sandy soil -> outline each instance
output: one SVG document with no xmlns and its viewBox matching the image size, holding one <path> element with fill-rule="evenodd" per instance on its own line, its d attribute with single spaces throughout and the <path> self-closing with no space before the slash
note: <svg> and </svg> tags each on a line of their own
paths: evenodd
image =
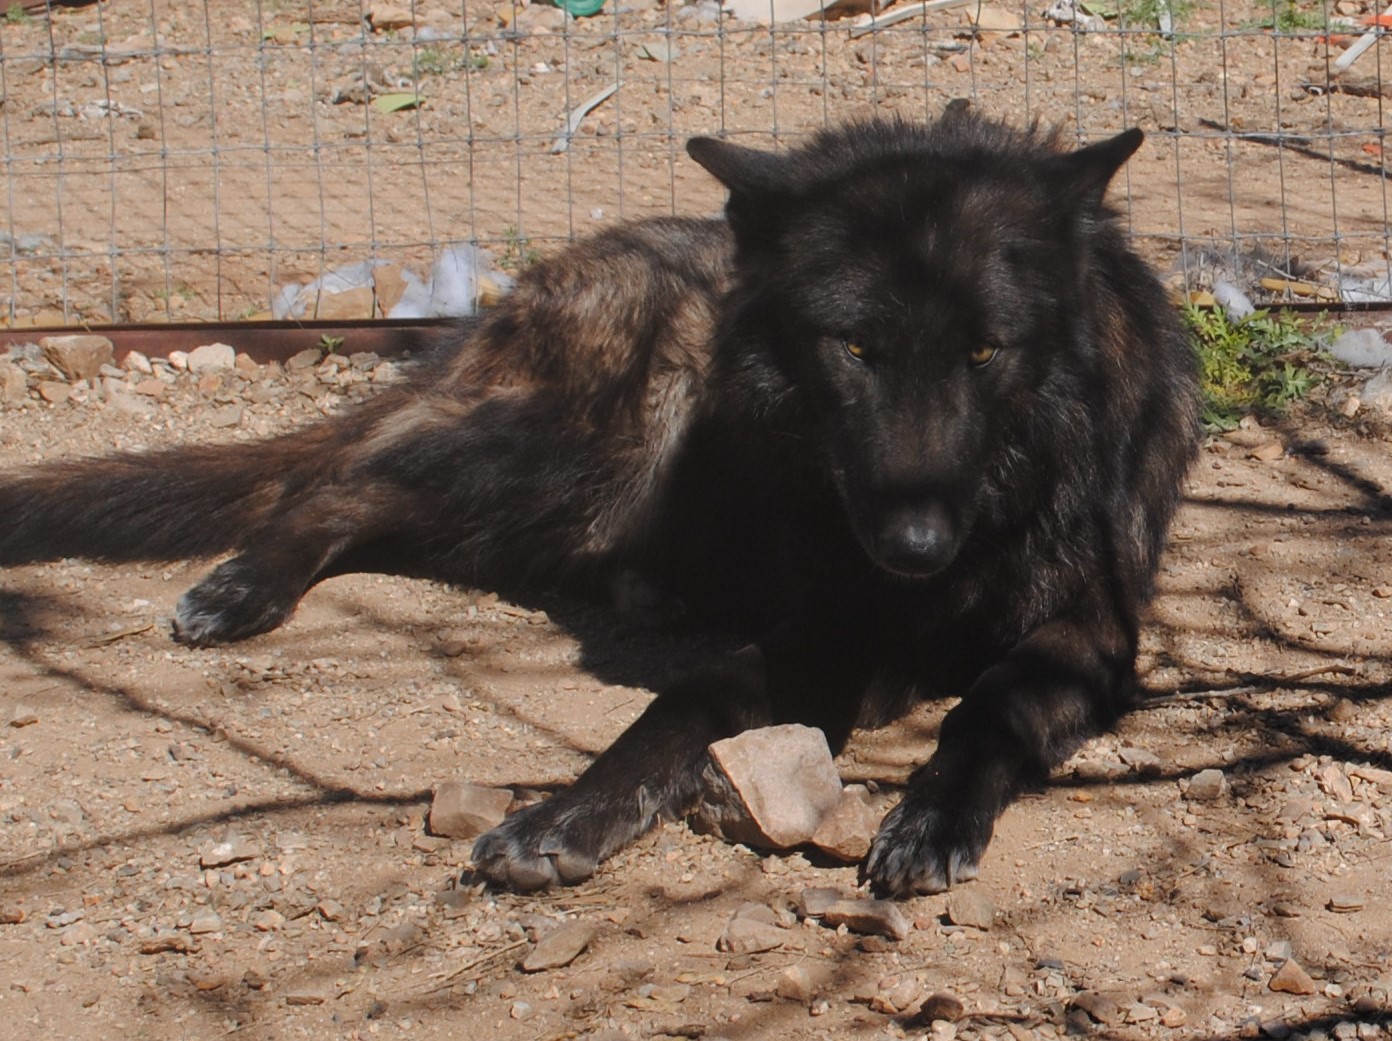
<svg viewBox="0 0 1392 1041">
<path fill-rule="evenodd" d="M 0 574 L 0 1008 L 15 1038 L 381 1037 L 466 1038 L 1020 1038 L 1089 1031 L 1111 1038 L 1385 1038 L 1392 1009 L 1392 921 L 1383 902 L 1392 844 L 1390 495 L 1387 425 L 1313 408 L 1303 419 L 1210 442 L 1193 474 L 1144 643 L 1145 706 L 1005 815 L 972 892 L 989 904 L 989 928 L 964 927 L 941 895 L 904 904 L 915 929 L 900 943 L 828 928 L 793 911 L 809 886 L 855 893 L 855 871 L 806 854 L 762 855 L 666 824 L 574 889 L 522 898 L 472 884 L 467 847 L 426 833 L 432 788 L 449 778 L 543 792 L 567 782 L 643 708 L 652 684 L 706 650 L 701 641 L 627 628 L 600 610 L 558 601 L 513 606 L 485 592 L 362 575 L 325 582 L 283 630 L 227 650 L 189 651 L 167 640 L 167 614 L 200 567 L 103 568 L 72 561 Z M 1279 41 L 1247 28 L 1267 5 L 1234 3 L 1193 15 L 1208 35 L 1145 60 L 1119 61 L 1120 38 L 1037 31 L 926 59 L 925 36 L 738 30 L 718 38 L 678 18 L 685 60 L 671 68 L 634 55 L 670 17 L 661 6 L 633 11 L 623 46 L 578 22 L 569 39 L 550 32 L 551 12 L 524 13 L 489 66 L 429 78 L 430 104 L 399 123 L 324 100 L 321 91 L 361 65 L 355 4 L 315 3 L 316 21 L 290 1 L 227 17 L 164 2 L 59 12 L 52 24 L 4 25 L 6 150 L 26 192 L 4 203 L 11 233 L 55 234 L 57 205 L 100 260 L 39 255 L 11 280 L 12 310 L 22 318 L 64 305 L 85 318 L 214 315 L 259 307 L 274 284 L 361 256 L 373 239 L 405 255 L 452 227 L 506 245 L 510 226 L 543 240 L 624 213 L 714 210 L 716 190 L 678 155 L 681 136 L 725 128 L 752 140 L 871 110 L 921 115 L 970 92 L 993 112 L 1044 117 L 1090 135 L 1137 120 L 1155 135 L 1121 193 L 1145 250 L 1167 263 L 1177 228 L 1221 238 L 1238 225 L 1288 229 L 1291 239 L 1344 234 L 1348 264 L 1384 264 L 1381 161 L 1363 148 L 1379 99 L 1302 90 L 1321 43 Z M 202 381 L 183 376 L 139 415 L 93 400 L 0 408 L 0 465 L 189 439 L 250 438 L 309 420 L 364 390 L 264 370 Z M 844 778 L 873 783 L 888 797 L 930 747 L 945 705 L 931 705 L 900 725 L 860 738 L 839 762 Z M 21 71 L 24 54 L 80 41 L 95 23 L 110 41 L 157 33 L 195 50 L 101 66 L 75 61 Z M 786 929 L 781 947 L 749 956 L 716 951 L 725 923 L 750 902 Z M 532 974 L 517 968 L 538 938 L 571 919 L 594 926 L 594 940 L 570 965 Z M 559 113 L 621 72 L 624 104 L 597 110 L 566 156 L 548 154 Z M 70 177 L 57 195 L 44 165 L 58 130 L 71 159 L 173 155 L 172 163 L 126 162 L 118 176 Z M 148 102 L 154 82 L 171 99 L 168 120 L 43 115 L 53 100 Z M 1204 136 L 1206 121 L 1323 134 L 1314 155 Z M 267 141 L 282 158 L 321 144 L 331 163 L 267 176 L 258 159 Z M 374 132 L 373 186 L 397 201 L 365 215 L 360 126 Z M 211 128 L 230 146 L 217 207 L 206 203 Z M 119 291 L 109 291 L 108 233 L 153 251 L 118 259 Z M 498 8 L 470 5 L 470 25 L 501 41 Z M 264 254 L 268 211 L 289 220 L 282 253 Z M 208 40 L 218 46 L 216 102 L 193 88 L 209 81 Z M 301 24 L 344 49 L 306 49 Z M 485 146 L 463 177 L 470 135 Z M 278 102 L 262 122 L 261 83 Z M 210 241 L 241 247 L 209 258 Z"/>
<path fill-rule="evenodd" d="M 1188 6 L 1174 39 L 1112 21 L 1104 32 L 1079 33 L 1042 18 L 1043 3 L 987 2 L 977 35 L 961 7 L 853 38 L 848 21 L 786 23 L 774 28 L 712 17 L 715 8 L 640 0 L 611 3 L 603 16 L 568 22 L 558 8 L 499 0 L 364 5 L 355 0 L 237 0 L 213 6 L 148 0 L 60 10 L 51 18 L 4 24 L 1 122 L 9 190 L 0 200 L 0 230 L 17 244 L 8 287 L 12 320 L 151 320 L 242 317 L 262 312 L 279 286 L 373 256 L 427 268 L 433 252 L 452 240 L 477 238 L 507 261 L 617 218 L 664 212 L 707 213 L 721 205 L 720 190 L 682 151 L 691 134 L 727 133 L 756 146 L 790 141 L 825 123 L 870 114 L 933 117 L 953 97 L 972 97 L 992 115 L 1056 125 L 1083 141 L 1140 125 L 1152 139 L 1131 163 L 1120 196 L 1140 246 L 1166 267 L 1177 262 L 1181 241 L 1192 248 L 1184 268 L 1192 281 L 1211 274 L 1192 252 L 1203 245 L 1275 254 L 1277 270 L 1243 265 L 1228 277 L 1386 278 L 1389 201 L 1381 158 L 1384 42 L 1354 64 L 1347 89 L 1330 89 L 1330 63 L 1355 37 L 1358 25 L 1330 35 L 1308 26 L 1314 4 L 1245 0 Z M 569 112 L 617 82 L 621 89 L 584 119 L 564 152 L 554 148 Z M 363 101 L 403 86 L 425 98 L 421 108 L 383 112 Z M 363 12 L 390 6 L 414 10 L 414 27 L 364 26 Z M 1282 36 L 1263 28 L 1292 5 L 1308 27 Z M 1374 9 L 1369 0 L 1339 0 L 1337 13 L 1352 22 Z"/>
<path fill-rule="evenodd" d="M 763 855 L 667 824 L 609 862 L 589 884 L 528 897 L 484 890 L 468 873 L 469 846 L 427 833 L 431 790 L 450 778 L 541 793 L 567 782 L 643 708 L 654 683 L 708 649 L 701 640 L 627 628 L 602 610 L 558 601 L 514 606 L 489 593 L 373 576 L 337 578 L 315 589 L 284 629 L 225 650 L 186 650 L 167 639 L 168 612 L 199 566 L 103 568 L 72 560 L 0 575 L 0 999 L 20 1038 L 398 1035 L 514 1039 L 576 1037 L 1019 1037 L 1095 1028 L 1110 1037 L 1383 1036 L 1391 987 L 1392 924 L 1383 901 L 1392 821 L 1388 513 L 1392 480 L 1386 425 L 1314 406 L 1302 423 L 1246 428 L 1206 444 L 1175 531 L 1143 652 L 1148 704 L 1004 816 L 977 883 L 903 905 L 915 928 L 901 943 L 828 928 L 793 911 L 808 887 L 855 893 L 855 870 L 805 853 Z M 247 438 L 310 420 L 374 385 L 331 364 L 293 374 L 274 368 L 175 379 L 139 413 L 88 394 L 55 406 L 31 398 L 0 413 L 0 465 L 192 439 Z M 931 705 L 905 722 L 859 739 L 838 763 L 844 778 L 871 783 L 886 799 L 930 748 L 944 705 Z M 589 947 L 570 965 L 527 974 L 517 967 L 539 937 L 572 918 L 596 929 Z M 776 950 L 732 957 L 715 946 L 730 917 L 752 902 L 784 929 Z M 932 1024 L 914 1013 L 934 993 L 961 1003 L 960 1021 Z M 975 921 L 952 902 L 978 897 Z"/>
</svg>

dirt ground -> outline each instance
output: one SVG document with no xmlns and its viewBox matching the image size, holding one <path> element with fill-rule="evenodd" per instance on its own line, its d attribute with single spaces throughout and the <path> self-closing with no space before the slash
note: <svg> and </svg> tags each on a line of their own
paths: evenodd
<svg viewBox="0 0 1392 1041">
<path fill-rule="evenodd" d="M 1108 1038 L 1386 1038 L 1392 1017 L 1392 917 L 1383 901 L 1392 850 L 1391 426 L 1363 412 L 1349 421 L 1317 401 L 1301 419 L 1209 441 L 1193 473 L 1144 640 L 1145 705 L 1004 815 L 971 893 L 988 903 L 988 928 L 953 924 L 946 895 L 905 902 L 914 930 L 900 942 L 828 928 L 795 912 L 807 888 L 856 893 L 855 869 L 802 853 L 765 855 L 665 824 L 575 889 L 522 897 L 481 888 L 468 875 L 469 844 L 433 837 L 424 825 L 434 787 L 452 778 L 540 793 L 567 782 L 643 709 L 653 685 L 708 649 L 703 641 L 626 627 L 599 609 L 557 601 L 514 606 L 486 592 L 360 575 L 319 586 L 284 629 L 230 649 L 189 651 L 167 639 L 168 613 L 200 566 L 104 568 L 73 561 L 0 573 L 0 1014 L 13 1038 L 414 1037 L 529 1041 L 559 1038 L 1021 1038 L 1085 1032 Z M 72 235 L 97 249 L 79 257 L 42 248 L 9 279 L 12 316 L 213 317 L 260 306 L 276 283 L 362 256 L 373 241 L 414 257 L 455 226 L 505 247 L 509 228 L 560 236 L 621 214 L 713 211 L 719 193 L 677 153 L 683 135 L 727 128 L 752 141 L 869 110 L 922 115 L 965 93 L 999 114 L 1038 115 L 1090 135 L 1137 121 L 1155 134 L 1119 194 L 1146 251 L 1168 264 L 1178 232 L 1224 239 L 1239 226 L 1344 243 L 1340 265 L 1385 270 L 1385 184 L 1375 152 L 1380 98 L 1303 90 L 1322 44 L 1279 42 L 1246 29 L 1270 4 L 1201 5 L 1192 23 L 1213 35 L 1119 62 L 1122 38 L 1037 29 L 938 53 L 928 42 L 957 39 L 948 15 L 933 16 L 942 33 L 851 39 L 844 31 L 705 35 L 677 9 L 636 4 L 620 54 L 611 28 L 553 33 L 554 12 L 524 11 L 504 39 L 499 5 L 469 5 L 469 24 L 501 44 L 487 67 L 430 78 L 431 103 L 397 122 L 322 98 L 346 70 L 305 64 L 307 52 L 361 68 L 359 51 L 306 51 L 303 24 L 340 49 L 356 38 L 358 4 L 283 2 L 232 12 L 158 2 L 75 9 L 3 32 L 7 170 L 24 176 L 4 202 L 7 234 Z M 185 440 L 254 438 L 305 421 L 367 392 L 367 380 L 257 370 L 209 379 L 180 376 L 138 410 L 87 397 L 0 407 L 0 466 Z M 888 797 L 929 750 L 945 705 L 930 705 L 905 723 L 859 738 L 838 766 Z M 88 39 L 93 27 L 118 43 L 153 33 L 194 48 L 152 60 L 21 64 L 26 55 Z M 573 919 L 595 927 L 589 947 L 568 965 L 528 974 L 517 966 L 541 936 Z M 716 950 L 727 921 L 749 903 L 785 928 L 779 948 L 747 956 Z M 623 106 L 597 109 L 565 156 L 549 154 L 559 112 L 615 78 L 624 73 Z M 70 160 L 127 158 L 117 174 L 43 181 L 56 127 Z M 1306 152 L 1208 134 L 1204 124 L 1318 133 Z M 151 94 L 169 98 L 168 119 L 82 116 L 82 105 L 108 97 L 151 112 Z M 679 24 L 685 61 L 667 68 L 630 52 Z M 394 201 L 365 214 L 360 126 L 372 129 L 374 189 Z M 282 157 L 318 144 L 331 163 L 265 171 L 263 145 Z M 229 151 L 210 207 L 207 150 L 213 126 Z M 204 43 L 221 56 L 214 104 L 193 88 L 210 80 Z M 471 141 L 505 145 L 460 172 Z M 268 213 L 284 219 L 279 251 L 265 251 Z M 107 235 L 150 249 L 111 260 Z"/>
<path fill-rule="evenodd" d="M 1036 118 L 1084 141 L 1140 125 L 1151 140 L 1130 164 L 1119 196 L 1141 248 L 1167 268 L 1180 259 L 1191 282 L 1211 275 L 1194 254 L 1200 247 L 1274 253 L 1277 267 L 1227 270 L 1234 281 L 1298 275 L 1337 290 L 1342 276 L 1386 280 L 1389 201 L 1383 169 L 1383 72 L 1392 42 L 1375 45 L 1331 88 L 1331 62 L 1358 37 L 1372 0 L 1340 0 L 1328 8 L 1345 22 L 1326 33 L 1314 0 L 1249 0 L 1181 5 L 1180 36 L 1163 38 L 1144 17 L 1081 33 L 1042 16 L 1047 4 L 1006 0 L 935 12 L 860 36 L 849 20 L 761 25 L 717 16 L 715 4 L 622 0 L 597 17 L 568 21 L 558 8 L 503 0 L 420 0 L 410 5 L 338 0 L 233 0 L 215 5 L 145 0 L 61 9 L 50 17 L 0 21 L 0 125 L 7 190 L 0 194 L 0 256 L 9 254 L 6 316 L 13 322 L 229 319 L 263 313 L 280 286 L 369 258 L 399 261 L 422 271 L 446 242 L 477 239 L 509 263 L 614 219 L 653 213 L 712 213 L 722 202 L 717 184 L 683 154 L 689 135 L 723 133 L 757 146 L 790 141 L 825 123 L 873 114 L 931 118 L 953 97 L 971 97 L 989 113 L 1023 123 Z M 556 150 L 568 114 L 616 83 L 619 89 L 580 122 L 566 149 Z M 421 107 L 385 112 L 366 102 L 400 91 L 420 93 Z M 1266 30 L 1276 14 L 1301 16 L 1284 36 Z M 1095 5 L 1144 13 L 1153 0 Z"/>
<path fill-rule="evenodd" d="M 168 640 L 168 612 L 199 566 L 104 568 L 76 561 L 6 570 L 0 583 L 0 1007 L 17 1038 L 418 1036 L 428 1038 L 1023 1038 L 1069 1030 L 1119 1038 L 1383 1038 L 1392 1008 L 1392 921 L 1384 901 L 1392 824 L 1390 735 L 1392 428 L 1365 411 L 1350 421 L 1316 401 L 1302 422 L 1240 429 L 1204 445 L 1166 561 L 1140 664 L 1149 700 L 1114 733 L 1087 746 L 1047 787 L 1005 813 L 976 883 L 902 905 L 914 928 L 902 942 L 829 928 L 795 912 L 806 889 L 856 893 L 856 869 L 803 853 L 765 855 L 666 824 L 606 864 L 591 883 L 529 897 L 487 890 L 468 874 L 469 844 L 432 836 L 425 825 L 434 787 L 452 778 L 511 788 L 525 798 L 566 783 L 643 708 L 655 683 L 709 649 L 709 642 L 626 627 L 601 610 L 559 601 L 512 605 L 487 592 L 364 575 L 321 584 L 282 630 L 224 650 L 188 650 Z M 370 359 L 293 371 L 264 367 L 207 375 L 133 376 L 138 395 L 81 392 L 54 406 L 33 395 L 0 411 L 0 466 L 187 440 L 250 439 L 349 405 L 388 373 Z M 838 763 L 844 778 L 872 784 L 887 800 L 929 750 L 945 705 L 930 705 L 908 721 L 858 739 Z M 517 967 L 540 937 L 574 919 L 595 929 L 589 947 L 570 964 L 531 974 Z M 736 956 L 716 950 L 728 920 L 751 904 L 781 928 L 774 950 Z"/>
</svg>

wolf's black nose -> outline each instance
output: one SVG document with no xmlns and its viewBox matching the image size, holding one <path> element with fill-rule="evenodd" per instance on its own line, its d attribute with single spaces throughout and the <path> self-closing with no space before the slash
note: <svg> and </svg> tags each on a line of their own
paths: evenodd
<svg viewBox="0 0 1392 1041">
<path fill-rule="evenodd" d="M 957 546 L 956 525 L 950 512 L 943 504 L 935 502 L 923 506 L 899 508 L 890 512 L 882 524 L 875 542 L 874 554 L 881 567 L 900 575 L 913 578 L 930 576 L 944 569 L 955 556 Z"/>
</svg>

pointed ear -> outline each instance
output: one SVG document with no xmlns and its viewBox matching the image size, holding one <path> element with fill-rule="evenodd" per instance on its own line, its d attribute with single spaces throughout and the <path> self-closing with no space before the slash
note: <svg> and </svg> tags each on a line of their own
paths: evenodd
<svg viewBox="0 0 1392 1041">
<path fill-rule="evenodd" d="M 699 137 L 688 140 L 687 151 L 690 156 L 734 193 L 747 195 L 762 194 L 776 190 L 780 186 L 783 161 L 779 155 L 749 148 L 709 137 Z"/>
<path fill-rule="evenodd" d="M 1054 162 L 1061 187 L 1080 201 L 1094 208 L 1100 205 L 1108 185 L 1120 168 L 1140 146 L 1145 134 L 1138 128 L 1132 128 L 1115 136 L 1058 158 Z"/>
</svg>

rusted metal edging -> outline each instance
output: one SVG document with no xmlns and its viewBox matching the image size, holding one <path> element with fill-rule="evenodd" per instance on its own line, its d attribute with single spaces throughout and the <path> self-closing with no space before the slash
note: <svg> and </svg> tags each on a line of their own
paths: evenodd
<svg viewBox="0 0 1392 1041">
<path fill-rule="evenodd" d="M 320 320 L 181 323 L 90 324 L 55 327 L 0 327 L 0 351 L 13 344 L 36 342 L 47 336 L 86 333 L 103 335 L 112 341 L 117 362 L 134 350 L 151 357 L 167 357 L 171 351 L 188 351 L 207 344 L 226 343 L 260 363 L 282 362 L 306 349 L 324 345 L 326 338 L 343 341 L 335 348 L 340 353 L 374 352 L 384 357 L 427 351 L 449 340 L 469 320 L 453 318 L 431 319 Z"/>
<path fill-rule="evenodd" d="M 33 343 L 47 336 L 81 333 L 100 334 L 112 341 L 118 363 L 133 349 L 151 357 L 167 357 L 171 351 L 189 351 L 204 344 L 226 343 L 260 363 L 283 362 L 305 349 L 322 346 L 326 338 L 343 341 L 335 348 L 340 353 L 374 352 L 383 357 L 422 353 L 448 342 L 470 319 L 438 318 L 432 319 L 312 320 L 102 324 L 35 327 L 0 327 L 0 352 L 12 344 Z M 1342 315 L 1392 313 L 1392 302 L 1350 302 L 1292 301 L 1260 305 L 1271 310 L 1283 309 L 1303 313 L 1324 313 L 1335 319 Z"/>
<path fill-rule="evenodd" d="M 1256 304 L 1258 309 L 1273 310 L 1287 310 L 1300 313 L 1327 314 L 1334 319 L 1342 315 L 1392 312 L 1392 301 L 1344 302 L 1314 301 L 1288 301 Z"/>
</svg>

